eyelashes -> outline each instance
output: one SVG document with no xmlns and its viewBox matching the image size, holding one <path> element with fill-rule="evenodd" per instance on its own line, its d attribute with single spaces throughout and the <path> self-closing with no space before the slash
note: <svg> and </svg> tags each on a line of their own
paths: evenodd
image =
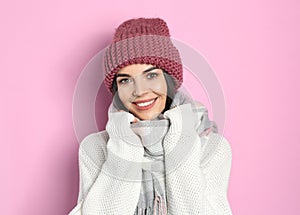
<svg viewBox="0 0 300 215">
<path fill-rule="evenodd" d="M 152 79 L 158 76 L 158 73 L 154 72 L 151 72 L 146 75 L 148 79 Z"/>
<path fill-rule="evenodd" d="M 123 78 L 118 81 L 119 84 L 124 85 L 130 82 L 131 81 L 130 78 Z"/>
<path fill-rule="evenodd" d="M 135 80 L 131 77 L 127 77 L 129 78 L 119 78 L 118 83 L 121 85 L 126 85 L 131 83 Z M 147 80 L 152 80 L 159 76 L 160 75 L 156 72 L 148 72 L 145 76 Z"/>
</svg>

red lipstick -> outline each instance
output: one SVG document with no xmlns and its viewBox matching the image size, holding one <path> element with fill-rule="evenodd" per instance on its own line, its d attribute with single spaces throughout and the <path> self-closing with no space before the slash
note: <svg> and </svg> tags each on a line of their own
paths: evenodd
<svg viewBox="0 0 300 215">
<path fill-rule="evenodd" d="M 132 102 L 135 106 L 136 109 L 141 110 L 146 110 L 150 109 L 155 105 L 156 101 L 157 98 L 153 99 L 141 100 L 133 102 Z M 140 106 L 137 104 L 149 102 L 152 101 L 154 101 L 148 105 L 142 106 Z"/>
</svg>

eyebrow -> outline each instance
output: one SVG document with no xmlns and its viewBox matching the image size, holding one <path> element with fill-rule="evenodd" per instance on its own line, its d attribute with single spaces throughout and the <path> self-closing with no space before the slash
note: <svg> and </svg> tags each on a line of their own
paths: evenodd
<svg viewBox="0 0 300 215">
<path fill-rule="evenodd" d="M 116 78 L 119 77 L 132 77 L 130 75 L 125 73 L 120 73 L 122 74 L 118 74 L 117 73 Z M 158 68 L 154 66 L 155 67 L 151 67 L 147 69 L 144 71 L 143 72 L 144 74 L 151 71 L 155 69 L 159 69 Z"/>
</svg>

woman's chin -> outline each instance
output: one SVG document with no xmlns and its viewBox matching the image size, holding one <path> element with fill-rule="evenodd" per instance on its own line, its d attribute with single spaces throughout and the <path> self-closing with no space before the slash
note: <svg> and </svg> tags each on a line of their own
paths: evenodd
<svg viewBox="0 0 300 215">
<path fill-rule="evenodd" d="M 146 113 L 142 114 L 135 114 L 134 112 L 134 114 L 138 119 L 143 121 L 146 120 L 152 120 L 157 118 L 159 114 L 160 113 L 154 113 L 156 114 L 151 113 L 147 114 Z"/>
</svg>

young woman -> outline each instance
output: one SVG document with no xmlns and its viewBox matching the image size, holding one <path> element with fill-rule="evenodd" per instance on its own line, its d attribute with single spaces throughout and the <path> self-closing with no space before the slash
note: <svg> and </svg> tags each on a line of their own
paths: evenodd
<svg viewBox="0 0 300 215">
<path fill-rule="evenodd" d="M 69 215 L 81 214 L 86 215 L 123 214 L 127 215 L 142 214 L 200 214 L 209 215 L 232 214 L 227 197 L 227 190 L 231 166 L 231 147 L 227 140 L 218 133 L 216 125 L 208 119 L 207 109 L 200 103 L 193 100 L 179 90 L 183 80 L 181 59 L 178 51 L 171 41 L 168 26 L 161 18 L 140 18 L 125 21 L 117 28 L 112 42 L 106 51 L 104 59 L 106 77 L 104 82 L 114 98 L 108 113 L 109 118 L 105 130 L 91 134 L 84 138 L 79 147 L 80 189 L 77 205 Z"/>
</svg>

